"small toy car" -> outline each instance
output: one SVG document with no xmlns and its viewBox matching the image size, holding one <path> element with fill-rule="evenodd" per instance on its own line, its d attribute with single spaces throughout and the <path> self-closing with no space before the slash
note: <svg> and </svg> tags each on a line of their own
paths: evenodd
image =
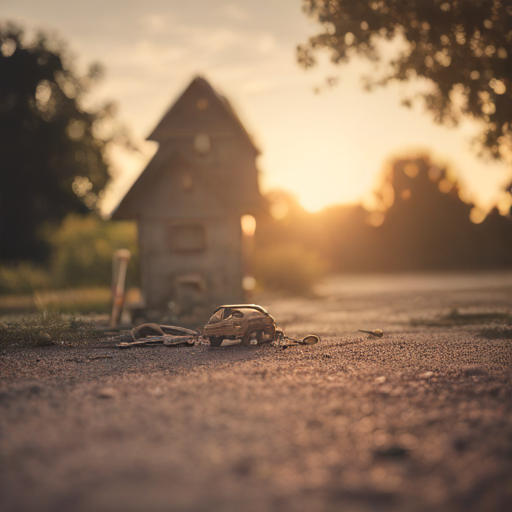
<svg viewBox="0 0 512 512">
<path fill-rule="evenodd" d="M 265 309 L 260 306 L 253 304 L 241 304 L 237 305 L 225 305 L 218 307 L 204 328 L 203 336 L 209 338 L 211 347 L 220 347 L 224 339 L 229 339 L 233 340 L 240 339 L 243 345 L 271 343 L 274 339 L 276 334 L 276 325 L 273 317 L 269 315 Z"/>
</svg>

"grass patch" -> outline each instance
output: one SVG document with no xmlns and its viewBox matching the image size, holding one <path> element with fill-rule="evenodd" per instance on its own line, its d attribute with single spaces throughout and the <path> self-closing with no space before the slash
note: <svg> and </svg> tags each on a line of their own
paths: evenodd
<svg viewBox="0 0 512 512">
<path fill-rule="evenodd" d="M 104 287 L 97 287 L 93 288 L 84 288 L 39 292 L 34 293 L 34 302 L 38 310 L 42 311 L 47 310 L 56 311 L 62 313 L 74 314 L 109 313 L 111 310 L 111 292 L 110 288 Z"/>
<path fill-rule="evenodd" d="M 58 290 L 38 291 L 32 294 L 22 295 L 0 295 L 0 312 L 4 314 L 10 314 L 41 311 L 48 310 L 71 314 L 108 314 L 111 310 L 111 292 L 109 287 L 95 287 L 93 288 L 81 288 L 62 290 Z"/>
<path fill-rule="evenodd" d="M 92 322 L 57 312 L 44 312 L 34 314 L 13 316 L 0 319 L 0 347 L 6 347 L 51 346 L 57 344 L 65 344 L 72 345 L 81 344 L 100 339 L 103 335 Z"/>
</svg>

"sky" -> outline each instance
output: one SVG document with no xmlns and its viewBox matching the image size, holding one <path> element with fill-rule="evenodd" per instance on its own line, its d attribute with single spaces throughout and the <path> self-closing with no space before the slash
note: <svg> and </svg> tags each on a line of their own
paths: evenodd
<svg viewBox="0 0 512 512">
<path fill-rule="evenodd" d="M 348 65 L 333 66 L 324 55 L 317 67 L 306 71 L 297 65 L 295 48 L 320 30 L 320 25 L 303 14 L 300 0 L 0 0 L 0 22 L 15 21 L 31 33 L 39 29 L 53 32 L 68 44 L 78 72 L 84 72 L 90 63 L 101 62 L 107 71 L 104 78 L 93 91 L 91 103 L 113 100 L 118 104 L 118 117 L 128 127 L 141 149 L 137 155 L 118 149 L 111 154 L 115 175 L 104 202 L 105 213 L 113 209 L 156 151 L 157 145 L 144 140 L 196 74 L 205 77 L 217 91 L 228 97 L 261 152 L 257 163 L 260 170 L 260 186 L 263 192 L 281 188 L 292 193 L 307 210 L 316 211 L 334 204 L 364 203 L 371 206 L 371 192 L 378 184 L 386 164 L 392 158 L 428 152 L 437 163 L 450 166 L 465 189 L 467 198 L 487 210 L 502 196 L 502 187 L 511 180 L 511 167 L 479 158 L 470 141 L 479 129 L 477 123 L 465 121 L 456 129 L 436 125 L 420 106 L 408 110 L 399 104 L 403 97 L 426 84 L 394 84 L 370 93 L 363 91 L 361 77 L 374 71 L 373 65 L 361 59 L 352 60 Z M 327 87 L 325 78 L 334 76 L 339 80 L 335 87 Z M 382 49 L 387 55 L 400 46 L 398 41 Z"/>
</svg>

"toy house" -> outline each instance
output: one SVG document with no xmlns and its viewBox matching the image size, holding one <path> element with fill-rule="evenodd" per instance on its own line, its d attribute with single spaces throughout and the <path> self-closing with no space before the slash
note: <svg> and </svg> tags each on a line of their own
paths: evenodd
<svg viewBox="0 0 512 512">
<path fill-rule="evenodd" d="M 255 215 L 265 207 L 258 185 L 258 172 L 255 161 L 259 153 L 227 99 L 216 92 L 204 78 L 196 77 L 172 106 L 148 138 L 159 143 L 158 151 L 113 213 L 113 219 L 133 219 L 137 220 L 140 256 L 142 304 L 131 313 L 134 321 L 170 321 L 197 326 L 205 322 L 216 307 L 222 304 L 244 302 L 241 217 L 246 214 Z"/>
</svg>

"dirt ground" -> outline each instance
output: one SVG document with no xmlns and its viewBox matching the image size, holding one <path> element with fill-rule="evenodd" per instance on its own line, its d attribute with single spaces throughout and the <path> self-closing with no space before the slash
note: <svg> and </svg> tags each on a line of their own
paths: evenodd
<svg viewBox="0 0 512 512">
<path fill-rule="evenodd" d="M 471 275 L 458 274 L 340 277 L 329 279 L 314 299 L 255 296 L 290 335 L 320 334 L 321 344 L 309 347 L 223 347 L 215 349 L 204 345 L 187 348 L 150 347 L 119 351 L 109 341 L 85 347 L 5 349 L 0 353 L 0 511 L 115 511 L 411 511 L 512 511 L 512 273 Z M 384 338 L 372 338 L 356 330 L 383 328 Z"/>
</svg>

